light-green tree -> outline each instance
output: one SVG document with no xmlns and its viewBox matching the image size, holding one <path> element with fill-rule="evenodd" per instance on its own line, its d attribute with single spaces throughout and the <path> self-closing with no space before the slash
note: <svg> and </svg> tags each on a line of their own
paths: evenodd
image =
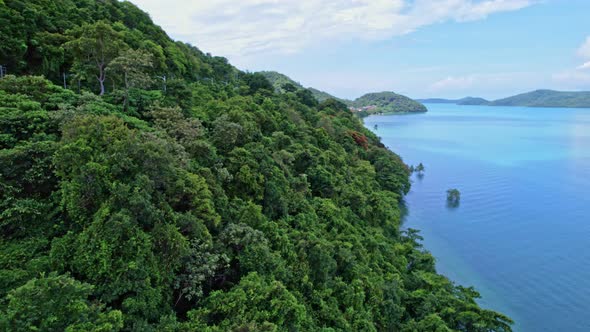
<svg viewBox="0 0 590 332">
<path fill-rule="evenodd" d="M 0 312 L 0 329 L 7 331 L 23 332 L 28 331 L 89 331 L 112 332 L 121 330 L 123 326 L 122 312 L 115 310 L 109 311 L 95 301 L 90 301 L 89 297 L 92 293 L 93 287 L 88 284 L 82 283 L 68 276 L 53 273 L 47 276 L 42 275 L 38 278 L 32 279 L 22 286 L 10 292 L 7 297 L 8 303 L 5 311 Z"/>
<path fill-rule="evenodd" d="M 127 49 L 109 63 L 106 71 L 111 75 L 118 78 L 123 82 L 124 88 L 124 101 L 123 105 L 124 109 L 127 109 L 129 98 L 129 90 L 132 88 L 145 88 L 154 82 L 150 75 L 150 71 L 153 67 L 153 56 L 146 51 L 140 50 Z"/>
<path fill-rule="evenodd" d="M 99 95 L 105 94 L 105 83 L 107 76 L 107 67 L 120 53 L 128 47 L 124 41 L 121 34 L 113 29 L 112 25 L 104 21 L 100 21 L 93 24 L 85 24 L 78 28 L 71 30 L 70 34 L 74 39 L 65 44 L 66 49 L 71 52 L 74 58 L 73 71 L 80 77 L 87 79 L 91 77 L 95 77 L 99 84 Z"/>
</svg>

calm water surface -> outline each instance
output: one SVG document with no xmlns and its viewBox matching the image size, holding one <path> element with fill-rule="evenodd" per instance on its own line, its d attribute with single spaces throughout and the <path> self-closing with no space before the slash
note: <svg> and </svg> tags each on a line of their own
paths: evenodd
<svg viewBox="0 0 590 332">
<path fill-rule="evenodd" d="M 409 212 L 404 225 L 422 230 L 425 246 L 436 257 L 438 271 L 460 284 L 477 288 L 484 298 L 479 302 L 485 307 L 505 313 L 516 321 L 515 332 L 555 331 L 590 332 L 590 109 L 580 109 L 462 106 L 443 104 L 428 104 L 429 112 L 425 114 L 397 116 L 372 116 L 365 119 L 365 125 L 382 138 L 383 142 L 409 164 L 424 163 L 426 170 L 422 179 L 414 177 L 412 190 L 406 198 Z M 450 188 L 458 188 L 462 195 L 459 207 L 453 209 L 446 207 L 446 191 Z"/>
</svg>

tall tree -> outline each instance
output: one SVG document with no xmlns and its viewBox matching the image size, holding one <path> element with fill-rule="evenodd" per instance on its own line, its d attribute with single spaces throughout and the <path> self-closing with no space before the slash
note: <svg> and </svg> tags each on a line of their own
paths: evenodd
<svg viewBox="0 0 590 332">
<path fill-rule="evenodd" d="M 78 76 L 87 78 L 95 75 L 100 87 L 100 95 L 105 94 L 105 87 L 104 83 L 107 75 L 107 66 L 124 50 L 129 46 L 123 41 L 122 34 L 114 30 L 110 24 L 104 21 L 99 21 L 93 24 L 86 24 L 70 32 L 75 39 L 65 44 L 66 48 L 72 52 L 74 57 L 74 70 Z"/>
<path fill-rule="evenodd" d="M 153 81 L 149 74 L 149 70 L 153 67 L 153 56 L 147 52 L 142 50 L 138 50 L 128 49 L 116 58 L 112 60 L 107 69 L 107 73 L 120 77 L 124 84 L 125 93 L 124 102 L 124 109 L 126 109 L 129 101 L 129 89 L 134 87 L 139 88 L 144 88 L 150 85 Z"/>
</svg>

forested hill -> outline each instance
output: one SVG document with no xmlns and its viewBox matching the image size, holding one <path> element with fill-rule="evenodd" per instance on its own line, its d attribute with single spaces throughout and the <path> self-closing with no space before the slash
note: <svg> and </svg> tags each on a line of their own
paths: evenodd
<svg viewBox="0 0 590 332">
<path fill-rule="evenodd" d="M 539 107 L 561 107 L 584 108 L 590 108 L 590 92 L 568 92 L 549 90 L 536 90 L 531 92 L 525 93 L 510 97 L 493 101 L 490 105 L 497 106 L 516 106 Z"/>
<path fill-rule="evenodd" d="M 321 102 L 330 99 L 335 99 L 345 104 L 358 115 L 363 116 L 379 113 L 404 113 L 427 112 L 427 108 L 419 102 L 413 100 L 405 96 L 391 92 L 369 93 L 354 100 L 350 100 L 337 98 L 325 92 L 313 88 L 309 88 L 314 97 Z M 303 89 L 302 85 L 283 74 L 272 71 L 259 72 L 268 79 L 278 92 L 294 91 L 297 89 Z"/>
<path fill-rule="evenodd" d="M 457 286 L 435 271 L 434 258 L 421 247 L 416 230 L 400 230 L 400 201 L 410 187 L 408 168 L 397 155 L 387 150 L 345 105 L 332 99 L 319 103 L 307 89 L 278 93 L 263 75 L 239 72 L 222 58 L 208 55 L 189 45 L 173 41 L 132 3 L 103 0 L 0 0 L 0 61 L 11 73 L 0 81 L 0 331 L 510 331 L 510 318 L 478 307 L 474 289 Z"/>
<path fill-rule="evenodd" d="M 468 97 L 456 100 L 435 98 L 427 99 L 419 99 L 418 101 L 425 103 L 448 103 L 462 105 L 478 105 L 501 106 L 543 107 L 581 108 L 590 108 L 590 91 L 569 92 L 549 90 L 537 90 L 501 99 L 490 101 L 480 98 Z"/>
<path fill-rule="evenodd" d="M 369 114 L 380 113 L 414 113 L 427 112 L 427 108 L 422 104 L 407 97 L 393 92 L 385 91 L 386 92 L 373 93 L 369 93 L 362 96 L 353 101 L 351 104 L 356 109 Z"/>
<path fill-rule="evenodd" d="M 445 99 L 439 98 L 419 99 L 416 100 L 422 103 L 438 103 L 446 104 L 469 105 L 487 105 L 491 102 L 483 98 L 477 97 L 466 97 L 459 99 Z"/>
<path fill-rule="evenodd" d="M 267 78 L 274 87 L 277 92 L 293 92 L 300 89 L 306 89 L 300 83 L 295 81 L 289 77 L 283 74 L 279 73 L 275 71 L 261 71 L 260 74 Z M 334 99 L 344 103 L 348 104 L 349 101 L 335 97 L 326 92 L 313 88 L 307 88 L 320 103 L 329 99 Z"/>
</svg>

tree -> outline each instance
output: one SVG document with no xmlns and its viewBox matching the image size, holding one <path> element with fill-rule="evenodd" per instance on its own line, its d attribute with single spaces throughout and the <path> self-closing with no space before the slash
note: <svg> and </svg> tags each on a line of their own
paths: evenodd
<svg viewBox="0 0 590 332">
<path fill-rule="evenodd" d="M 265 76 L 259 73 L 246 73 L 241 77 L 245 84 L 249 87 L 249 93 L 254 94 L 260 90 L 274 91 L 272 84 L 267 80 Z"/>
<path fill-rule="evenodd" d="M 293 84 L 289 82 L 286 83 L 282 85 L 282 90 L 286 92 L 295 92 L 297 91 L 297 87 Z"/>
<path fill-rule="evenodd" d="M 176 306 L 183 297 L 190 301 L 196 301 L 202 299 L 204 294 L 204 290 L 210 289 L 213 279 L 219 272 L 226 268 L 229 262 L 229 258 L 224 253 L 214 253 L 210 245 L 196 239 L 191 242 L 189 252 L 183 264 L 183 272 L 179 273 L 175 280 L 174 287 L 178 292 L 178 296 L 175 301 Z"/>
<path fill-rule="evenodd" d="M 413 169 L 419 174 L 423 174 L 425 170 L 424 164 L 420 163 Z"/>
<path fill-rule="evenodd" d="M 107 68 L 111 61 L 117 57 L 121 51 L 127 48 L 127 44 L 123 40 L 121 34 L 113 29 L 111 24 L 105 21 L 100 21 L 93 24 L 85 24 L 70 32 L 75 39 L 65 44 L 66 49 L 70 50 L 73 54 L 74 58 L 74 63 L 73 70 L 81 77 L 87 78 L 92 76 L 96 77 L 100 87 L 100 95 L 104 95 L 105 91 L 105 87 L 104 83 L 107 77 Z"/>
<path fill-rule="evenodd" d="M 401 230 L 403 196 L 410 188 L 409 170 L 401 158 L 387 149 L 342 102 L 329 98 L 319 106 L 308 89 L 278 94 L 262 75 L 240 73 L 224 59 L 200 52 L 196 47 L 172 40 L 131 2 L 108 0 L 0 0 L 0 58 L 14 75 L 0 80 L 0 331 L 150 331 L 439 331 L 509 332 L 509 318 L 478 307 L 476 291 L 459 287 L 436 272 L 434 257 L 422 247 L 416 230 Z M 118 84 L 117 93 L 104 98 L 86 91 L 79 95 L 52 84 L 44 78 L 19 74 L 44 73 L 57 83 L 62 72 L 73 72 L 96 91 L 103 79 Z M 151 90 L 145 73 L 167 74 L 166 93 Z M 121 112 L 123 88 L 129 92 L 128 112 Z"/>
<path fill-rule="evenodd" d="M 459 205 L 460 201 L 461 194 L 459 190 L 457 189 L 451 189 L 447 190 L 447 203 L 449 207 L 456 207 Z"/>
<path fill-rule="evenodd" d="M 297 97 L 299 98 L 300 102 L 310 107 L 314 107 L 318 105 L 319 104 L 317 100 L 313 95 L 313 94 L 310 90 L 306 89 L 301 89 L 296 92 Z"/>
<path fill-rule="evenodd" d="M 128 49 L 116 58 L 111 61 L 107 68 L 107 72 L 111 73 L 115 76 L 121 77 L 124 84 L 125 94 L 123 107 L 126 109 L 129 101 L 129 88 L 144 88 L 150 85 L 153 81 L 148 71 L 153 67 L 153 56 L 147 52 L 142 50 L 138 50 Z"/>
<path fill-rule="evenodd" d="M 124 326 L 121 312 L 117 310 L 107 311 L 99 304 L 88 299 L 94 289 L 91 285 L 80 282 L 68 276 L 53 273 L 47 276 L 42 275 L 38 278 L 32 279 L 22 286 L 10 292 L 7 297 L 8 303 L 5 311 L 1 312 L 0 329 L 7 331 L 103 331 L 118 331 Z"/>
</svg>

